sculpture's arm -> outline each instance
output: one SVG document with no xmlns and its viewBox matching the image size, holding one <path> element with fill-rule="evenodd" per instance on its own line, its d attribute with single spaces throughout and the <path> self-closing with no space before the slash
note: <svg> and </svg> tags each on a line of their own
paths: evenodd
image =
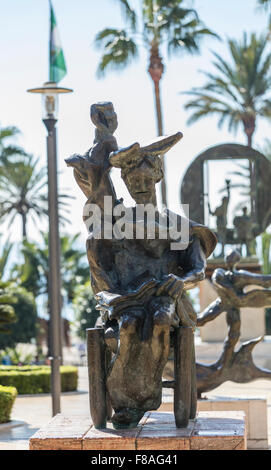
<svg viewBox="0 0 271 470">
<path fill-rule="evenodd" d="M 204 310 L 200 314 L 197 319 L 197 325 L 198 327 L 202 327 L 204 325 L 208 322 L 213 320 L 218 316 L 224 311 L 224 307 L 222 301 L 218 298 L 213 302 Z"/>
<path fill-rule="evenodd" d="M 238 285 L 234 285 L 234 274 L 221 268 L 217 268 L 214 272 L 212 276 L 212 283 L 218 294 L 220 298 L 222 298 L 225 304 L 230 305 L 240 305 L 242 294 L 239 286 L 239 290 L 237 286 Z"/>
<path fill-rule="evenodd" d="M 87 242 L 87 255 L 90 268 L 91 279 L 92 289 L 95 294 L 101 291 L 108 291 L 114 293 L 118 293 L 117 281 L 113 271 L 107 267 L 104 259 L 103 252 L 106 250 L 106 246 L 102 251 L 100 250 L 99 241 L 88 237 Z M 108 255 L 110 252 L 110 247 L 108 247 Z"/>
<path fill-rule="evenodd" d="M 227 180 L 225 181 L 226 183 L 227 196 L 225 197 L 226 201 L 225 206 L 227 211 L 227 209 L 229 204 L 230 196 L 230 182 L 231 184 L 230 180 Z"/>
<path fill-rule="evenodd" d="M 208 206 L 209 214 L 213 216 L 215 215 L 215 210 L 214 213 L 211 209 L 210 204 L 208 201 Z"/>
<path fill-rule="evenodd" d="M 228 200 L 227 203 L 229 203 L 230 195 L 230 180 L 226 180 L 227 190 L 227 196 Z"/>
<path fill-rule="evenodd" d="M 255 289 L 244 293 L 243 288 L 249 285 L 259 285 L 263 287 L 270 287 L 271 277 L 267 275 L 263 276 L 249 273 L 245 271 L 244 272 L 236 271 L 231 272 L 218 268 L 215 271 L 212 277 L 212 282 L 221 299 L 226 306 L 232 306 L 240 308 L 243 307 L 254 307 L 256 306 L 261 307 L 270 305 L 271 299 L 271 290 L 267 289 Z"/>
<path fill-rule="evenodd" d="M 205 278 L 206 261 L 206 257 L 202 246 L 199 237 L 195 236 L 193 241 L 188 248 L 186 252 L 185 263 L 187 263 L 187 269 L 182 277 L 184 284 L 184 289 L 189 289 L 195 286 L 197 283 Z"/>
<path fill-rule="evenodd" d="M 87 198 L 91 198 L 96 193 L 98 189 L 110 179 L 108 172 L 111 167 L 108 156 L 111 152 L 117 149 L 117 143 L 115 137 L 109 134 L 109 135 L 104 136 L 103 140 L 94 144 L 84 155 L 79 155 L 75 154 L 65 160 L 66 164 L 74 169 L 74 175 L 76 182 Z M 111 194 L 115 199 L 115 193 L 107 186 L 106 195 Z"/>
<path fill-rule="evenodd" d="M 253 273 L 243 270 L 237 270 L 239 271 L 234 271 L 233 281 L 233 285 L 237 287 L 238 288 L 243 288 L 248 285 L 255 285 L 267 288 L 271 287 L 271 275 L 264 275 Z"/>
<path fill-rule="evenodd" d="M 157 295 L 160 295 L 162 292 L 167 294 L 174 299 L 176 299 L 182 295 L 183 289 L 187 290 L 193 287 L 200 281 L 204 279 L 205 275 L 206 259 L 202 246 L 198 237 L 194 235 L 194 239 L 186 251 L 186 255 L 182 266 L 180 266 L 183 272 L 182 276 L 180 277 L 173 274 L 169 274 L 160 284 L 159 288 L 157 290 Z"/>
<path fill-rule="evenodd" d="M 91 197 L 93 192 L 93 188 L 97 185 L 97 181 L 101 178 L 99 174 L 101 172 L 99 166 L 95 163 L 88 160 L 87 156 L 89 151 L 83 156 L 79 155 L 73 155 L 65 160 L 66 164 L 74 169 L 74 176 L 77 183 L 80 188 L 87 198 Z"/>
</svg>

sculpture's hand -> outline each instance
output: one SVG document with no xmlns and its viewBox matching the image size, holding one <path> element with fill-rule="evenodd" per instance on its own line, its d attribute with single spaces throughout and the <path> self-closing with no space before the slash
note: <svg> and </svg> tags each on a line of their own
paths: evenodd
<svg viewBox="0 0 271 470">
<path fill-rule="evenodd" d="M 165 277 L 163 281 L 162 280 L 156 292 L 157 297 L 163 293 L 168 295 L 175 300 L 176 300 L 181 297 L 184 287 L 184 283 L 182 279 L 175 275 L 171 274 L 170 274 L 166 276 Z"/>
</svg>

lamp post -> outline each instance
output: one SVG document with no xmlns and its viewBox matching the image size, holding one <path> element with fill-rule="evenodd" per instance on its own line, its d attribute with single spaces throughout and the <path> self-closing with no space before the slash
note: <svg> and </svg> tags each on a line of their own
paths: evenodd
<svg viewBox="0 0 271 470">
<path fill-rule="evenodd" d="M 59 227 L 58 204 L 57 170 L 56 131 L 58 104 L 58 94 L 63 93 L 69 93 L 74 90 L 58 87 L 55 82 L 46 82 L 42 87 L 26 90 L 31 93 L 37 93 L 42 95 L 42 118 L 48 133 L 47 138 L 48 189 L 49 238 L 49 298 L 50 328 L 49 333 L 51 349 L 51 383 L 52 405 L 52 416 L 60 412 L 61 379 L 60 374 L 60 367 L 62 354 L 61 337 L 61 288 L 60 265 L 60 250 Z"/>
</svg>

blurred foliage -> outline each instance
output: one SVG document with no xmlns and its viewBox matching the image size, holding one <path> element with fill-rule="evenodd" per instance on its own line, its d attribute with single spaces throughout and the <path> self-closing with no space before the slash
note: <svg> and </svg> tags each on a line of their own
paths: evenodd
<svg viewBox="0 0 271 470">
<path fill-rule="evenodd" d="M 29 343 L 32 339 L 36 337 L 37 327 L 37 311 L 34 298 L 32 294 L 22 287 L 17 286 L 13 284 L 9 286 L 9 293 L 15 301 L 13 307 L 17 319 L 16 323 L 10 323 L 9 328 L 9 335 L 0 335 L 0 350 L 9 347 L 13 348 L 17 343 Z"/>
<path fill-rule="evenodd" d="M 93 328 L 100 314 L 100 312 L 96 308 L 97 301 L 94 298 L 92 290 L 89 281 L 83 285 L 78 285 L 75 292 L 75 296 L 73 302 L 74 309 L 75 315 L 75 320 L 74 324 L 76 333 L 81 339 L 85 340 L 86 336 L 86 328 Z"/>
<path fill-rule="evenodd" d="M 25 366 L 21 367 L 9 366 L 0 366 L 0 384 L 4 386 L 15 386 L 19 394 L 28 394 L 49 393 L 51 389 L 51 370 L 50 366 Z M 60 366 L 61 382 L 61 392 L 77 391 L 78 379 L 78 369 L 73 366 Z"/>
<path fill-rule="evenodd" d="M 12 329 L 11 330 L 11 325 L 17 321 L 18 319 L 16 315 L 14 306 L 18 300 L 14 294 L 11 287 L 9 283 L 5 283 L 0 281 L 0 333 L 4 333 L 6 334 L 11 333 Z M 1 341 L 2 335 L 0 335 L 0 345 Z"/>
<path fill-rule="evenodd" d="M 17 395 L 17 391 L 15 387 L 9 386 L 1 386 L 0 384 L 0 424 L 5 423 L 10 421 L 10 417 L 13 405 Z"/>
<path fill-rule="evenodd" d="M 108 69 L 119 71 L 125 67 L 133 60 L 137 58 L 139 52 L 139 48 L 142 44 L 146 48 L 151 56 L 153 46 L 159 46 L 166 43 L 169 55 L 173 53 L 182 53 L 187 52 L 191 54 L 199 51 L 199 45 L 202 38 L 209 35 L 217 37 L 217 35 L 204 26 L 195 9 L 187 7 L 185 0 L 143 0 L 140 5 L 140 10 L 139 15 L 130 5 L 129 0 L 119 0 L 118 2 L 122 8 L 124 13 L 127 25 L 126 29 L 107 27 L 96 35 L 96 44 L 103 52 L 98 68 L 98 76 L 103 76 Z"/>
<path fill-rule="evenodd" d="M 34 354 L 32 353 L 28 353 L 21 351 L 19 347 L 17 346 L 13 348 L 8 347 L 1 351 L 0 352 L 0 363 L 4 364 L 3 360 L 4 360 L 7 356 L 10 362 L 10 365 L 27 365 L 32 363 L 34 359 Z"/>
<path fill-rule="evenodd" d="M 13 273 L 17 278 L 21 285 L 30 292 L 32 292 L 35 298 L 44 294 L 48 295 L 49 287 L 48 277 L 49 275 L 49 257 L 48 234 L 44 234 L 42 245 L 35 242 L 29 242 L 25 240 L 22 244 L 22 253 L 24 257 L 24 262 L 14 266 Z M 78 241 L 80 234 L 70 235 L 65 234 L 60 237 L 61 252 L 60 253 L 60 263 L 62 286 L 62 298 L 69 303 L 73 300 L 77 286 L 85 283 L 89 278 L 89 268 L 86 262 L 83 261 L 86 259 L 86 253 L 78 247 Z"/>
<path fill-rule="evenodd" d="M 267 32 L 258 36 L 254 33 L 248 34 L 244 33 L 242 40 L 228 39 L 228 46 L 231 57 L 231 62 L 226 62 L 223 56 L 213 53 L 214 59 L 213 64 L 215 72 L 203 71 L 208 81 L 201 87 L 194 88 L 185 93 L 194 97 L 186 103 L 185 108 L 193 111 L 187 123 L 193 123 L 202 118 L 214 115 L 218 117 L 218 128 L 227 122 L 229 132 L 235 132 L 242 125 L 250 147 L 252 143 L 252 137 L 255 130 L 257 117 L 271 118 L 271 97 L 270 93 L 271 85 L 271 53 L 269 47 L 269 40 Z"/>
</svg>

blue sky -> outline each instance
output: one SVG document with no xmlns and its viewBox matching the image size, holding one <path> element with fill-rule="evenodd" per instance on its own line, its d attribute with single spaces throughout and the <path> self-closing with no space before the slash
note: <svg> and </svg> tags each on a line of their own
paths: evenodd
<svg viewBox="0 0 271 470">
<path fill-rule="evenodd" d="M 93 46 L 94 38 L 99 30 L 109 26 L 120 26 L 124 23 L 120 9 L 115 0 L 53 0 L 54 7 L 68 69 L 68 75 L 61 81 L 61 85 L 74 88 L 73 94 L 60 97 L 60 108 L 58 128 L 58 142 L 59 186 L 75 197 L 70 216 L 72 224 L 67 230 L 82 233 L 82 241 L 86 235 L 81 216 L 85 198 L 74 181 L 71 169 L 66 168 L 64 158 L 74 153 L 82 153 L 92 146 L 94 130 L 89 118 L 89 106 L 94 102 L 108 100 L 113 102 L 118 115 L 119 127 L 116 133 L 119 146 L 126 146 L 137 140 L 147 142 L 156 137 L 156 127 L 152 83 L 147 72 L 147 51 L 143 50 L 138 60 L 119 73 L 108 73 L 105 79 L 97 80 L 96 72 L 100 54 Z M 228 53 L 225 41 L 227 37 L 240 38 L 244 31 L 264 32 L 267 24 L 267 14 L 256 10 L 256 0 L 195 0 L 193 4 L 208 27 L 218 33 L 224 41 L 209 39 L 203 40 L 200 55 L 190 56 L 185 54 L 169 59 L 163 48 L 165 72 L 161 85 L 161 95 L 164 114 L 164 127 L 166 135 L 182 130 L 185 138 L 166 156 L 167 176 L 170 210 L 179 211 L 179 189 L 182 176 L 194 157 L 209 146 L 226 142 L 247 143 L 241 130 L 236 136 L 228 134 L 226 127 L 221 130 L 217 130 L 217 120 L 213 118 L 203 120 L 189 127 L 186 123 L 189 114 L 182 108 L 187 98 L 179 94 L 205 82 L 200 70 L 211 70 L 211 49 L 228 58 Z M 27 89 L 39 85 L 48 80 L 49 0 L 0 0 L 1 11 L 0 24 L 0 58 L 1 62 L 0 125 L 16 125 L 23 132 L 18 142 L 29 152 L 41 157 L 41 163 L 46 165 L 46 132 L 41 120 L 41 108 L 40 97 L 26 93 Z M 259 119 L 254 143 L 259 145 L 270 135 L 271 123 Z M 125 190 L 116 172 L 114 178 L 118 194 Z M 13 239 L 20 239 L 21 228 L 19 223 L 14 225 Z M 130 3 L 137 8 L 141 1 L 135 0 Z M 35 227 L 30 227 L 32 235 L 36 236 Z M 224 174 L 218 176 L 223 182 Z M 127 192 L 125 201 L 129 203 Z"/>
</svg>

